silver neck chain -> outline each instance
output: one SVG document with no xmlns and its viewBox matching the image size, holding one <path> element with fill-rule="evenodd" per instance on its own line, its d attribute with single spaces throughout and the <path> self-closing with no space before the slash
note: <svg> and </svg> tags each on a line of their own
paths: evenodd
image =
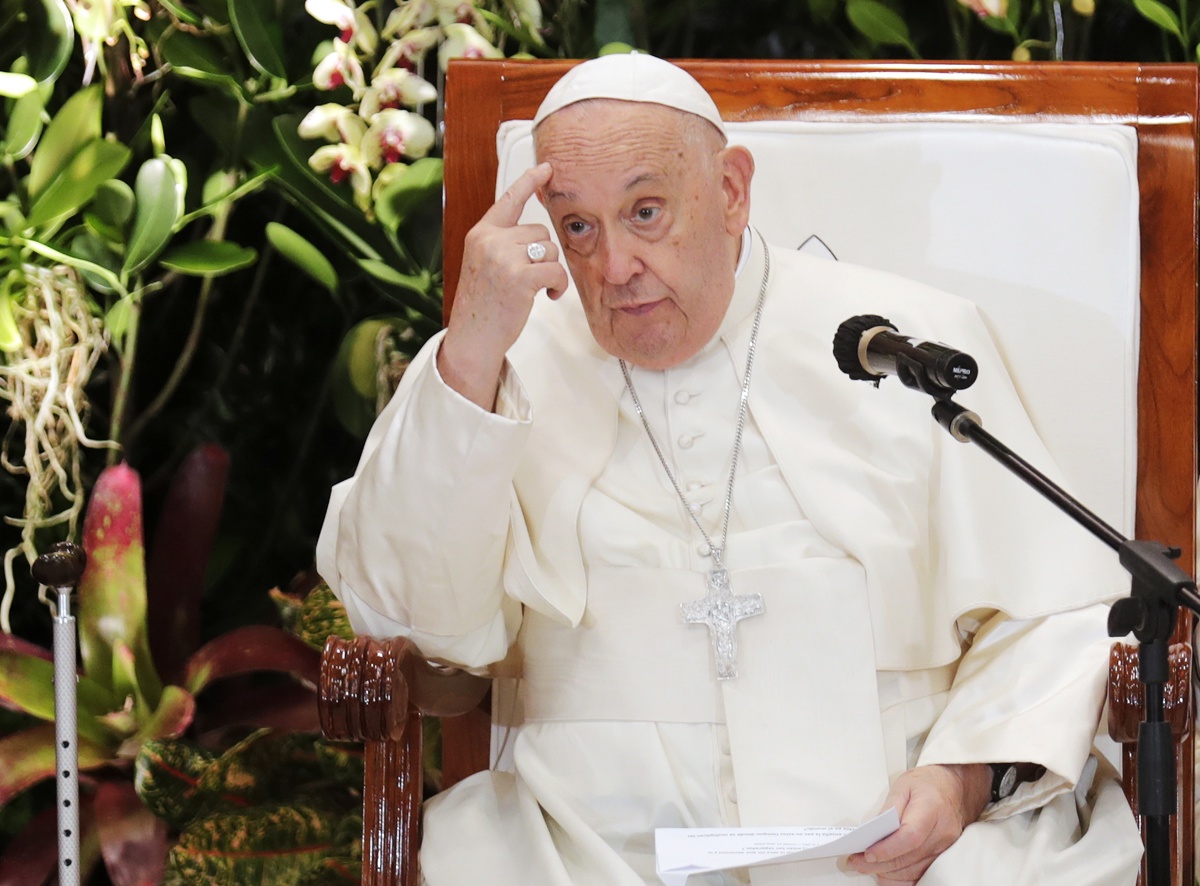
<svg viewBox="0 0 1200 886">
<path fill-rule="evenodd" d="M 671 469 L 662 449 L 650 426 L 632 380 L 628 366 L 623 359 L 619 360 L 625 383 L 635 408 L 657 457 L 690 519 L 704 539 L 713 558 L 715 568 L 723 568 L 722 560 L 727 539 L 735 476 L 741 450 L 748 406 L 748 395 L 763 307 L 770 275 L 770 256 L 765 243 L 762 243 L 764 255 L 764 269 L 750 337 L 745 370 L 741 388 L 737 422 L 722 517 L 720 544 L 715 544 L 698 519 L 694 510 L 684 494 L 674 473 Z"/>
</svg>

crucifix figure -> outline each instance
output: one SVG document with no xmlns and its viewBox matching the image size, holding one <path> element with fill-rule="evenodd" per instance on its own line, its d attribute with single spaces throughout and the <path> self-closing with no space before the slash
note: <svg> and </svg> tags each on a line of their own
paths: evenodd
<svg viewBox="0 0 1200 886">
<path fill-rule="evenodd" d="M 708 593 L 705 597 L 681 604 L 681 615 L 684 622 L 690 624 L 703 624 L 708 627 L 713 648 L 718 680 L 727 680 L 737 676 L 736 658 L 737 654 L 736 629 L 737 621 L 764 613 L 764 604 L 761 594 L 736 595 L 732 593 L 728 570 L 722 567 L 719 552 L 713 551 L 715 566 L 707 575 Z"/>
</svg>

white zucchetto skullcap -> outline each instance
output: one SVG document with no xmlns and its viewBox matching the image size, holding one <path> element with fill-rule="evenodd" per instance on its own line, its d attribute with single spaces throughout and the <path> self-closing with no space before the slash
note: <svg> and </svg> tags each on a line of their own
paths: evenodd
<svg viewBox="0 0 1200 886">
<path fill-rule="evenodd" d="M 572 104 L 589 99 L 607 99 L 658 104 L 696 115 L 710 122 L 725 136 L 726 131 L 715 103 L 703 87 L 689 74 L 674 64 L 644 53 L 635 52 L 602 56 L 579 64 L 561 78 L 550 90 L 536 112 L 533 122 L 535 127 L 549 115 Z"/>
</svg>

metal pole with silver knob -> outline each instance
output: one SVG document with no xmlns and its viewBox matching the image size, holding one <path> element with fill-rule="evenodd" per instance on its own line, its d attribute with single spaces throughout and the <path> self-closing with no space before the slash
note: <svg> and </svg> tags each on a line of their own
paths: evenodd
<svg viewBox="0 0 1200 886">
<path fill-rule="evenodd" d="M 51 605 L 54 616 L 53 632 L 55 707 L 55 734 L 59 877 L 59 886 L 78 886 L 80 881 L 79 836 L 79 803 L 77 706 L 76 623 L 71 611 L 71 596 L 78 585 L 86 565 L 86 556 L 81 547 L 64 541 L 54 545 L 33 564 L 33 577 L 42 587 L 41 599 Z M 55 599 L 50 601 L 44 591 L 53 591 Z"/>
</svg>

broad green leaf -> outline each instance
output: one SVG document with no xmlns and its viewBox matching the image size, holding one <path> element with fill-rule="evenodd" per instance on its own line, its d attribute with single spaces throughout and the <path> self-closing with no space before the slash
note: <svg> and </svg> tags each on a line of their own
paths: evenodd
<svg viewBox="0 0 1200 886">
<path fill-rule="evenodd" d="M 33 78 L 24 74 L 0 71 L 0 96 L 6 96 L 12 98 L 19 98 L 31 92 L 37 88 L 37 81 Z"/>
<path fill-rule="evenodd" d="M 217 883 L 294 883 L 315 864 L 328 855 L 349 849 L 338 845 L 336 838 L 340 818 L 326 806 L 291 802 L 236 811 L 220 812 L 194 821 L 185 829 L 169 852 L 165 883 L 172 884 Z"/>
<path fill-rule="evenodd" d="M 0 768 L 0 807 L 6 805 L 13 797 L 40 781 L 53 775 L 56 770 L 54 724 L 46 723 L 0 738 L 0 759 L 5 762 Z M 81 736 L 78 742 L 78 768 L 83 771 L 97 768 L 110 762 L 111 754 L 103 747 Z"/>
<path fill-rule="evenodd" d="M 38 89 L 23 96 L 14 103 L 4 135 L 3 143 L 0 150 L 11 161 L 23 159 L 33 150 L 43 130 L 42 114 L 44 109 L 44 99 Z"/>
<path fill-rule="evenodd" d="M 33 204 L 27 223 L 28 227 L 35 228 L 74 212 L 92 200 L 98 187 L 104 182 L 121 173 L 130 158 L 130 151 L 120 143 L 97 139 L 86 144 L 74 156 L 65 169 L 50 181 Z M 41 156 L 40 146 L 34 160 Z"/>
<path fill-rule="evenodd" d="M 385 262 L 373 259 L 361 259 L 358 263 L 364 270 L 377 279 L 390 285 L 397 286 L 422 295 L 428 293 L 431 282 L 426 274 L 416 275 L 409 275 L 398 272 Z"/>
<path fill-rule="evenodd" d="M 172 739 L 181 736 L 192 722 L 195 714 L 195 700 L 193 695 L 180 687 L 169 684 L 163 688 L 159 704 L 147 720 L 139 724 L 139 728 L 134 740 L 139 749 L 141 744 L 152 739 Z"/>
<path fill-rule="evenodd" d="M 6 292 L 0 295 L 0 351 L 7 353 L 13 353 L 22 348 L 22 338 L 14 317 L 14 308 L 11 295 Z"/>
<path fill-rule="evenodd" d="M 31 165 L 27 186 L 31 200 L 36 200 L 42 190 L 63 172 L 74 157 L 86 145 L 102 138 L 101 120 L 103 97 L 101 86 L 97 84 L 85 88 L 71 95 L 56 114 L 43 134 Z"/>
<path fill-rule="evenodd" d="M 40 83 L 52 83 L 64 71 L 73 51 L 75 35 L 73 21 L 66 3 L 62 0 L 40 0 L 25 4 L 29 14 L 27 30 L 27 53 L 29 60 L 29 73 Z"/>
<path fill-rule="evenodd" d="M 300 637 L 313 648 L 318 651 L 322 650 L 328 637 L 335 635 L 349 640 L 354 638 L 355 633 L 351 627 L 343 604 L 333 593 L 327 584 L 323 583 L 312 590 L 305 598 L 300 610 L 299 623 L 296 630 Z"/>
<path fill-rule="evenodd" d="M 321 251 L 309 241 L 291 229 L 277 222 L 269 222 L 266 227 L 266 235 L 269 242 L 282 256 L 331 293 L 336 291 L 338 284 L 338 276 L 333 266 Z"/>
<path fill-rule="evenodd" d="M 102 221 L 115 228 L 124 228 L 132 218 L 136 202 L 132 187 L 117 178 L 100 184 L 91 205 L 92 210 Z"/>
<path fill-rule="evenodd" d="M 80 234 L 71 240 L 69 253 L 76 257 L 108 269 L 115 274 L 119 272 L 120 259 L 98 236 L 88 231 Z M 79 271 L 89 286 L 96 291 L 105 294 L 111 294 L 116 291 L 108 279 L 90 269 L 84 268 Z M 84 217 L 91 229 L 91 215 Z"/>
<path fill-rule="evenodd" d="M 164 60 L 170 64 L 174 73 L 186 78 L 209 82 L 234 90 L 240 89 L 240 79 L 234 76 L 229 62 L 214 39 L 201 38 L 175 29 L 167 34 L 160 46 Z"/>
<path fill-rule="evenodd" d="M 441 194 L 443 179 L 443 160 L 436 158 L 421 158 L 406 168 L 397 179 L 382 189 L 375 202 L 375 209 L 381 223 L 393 232 L 425 201 Z"/>
<path fill-rule="evenodd" d="M 278 628 L 264 625 L 253 625 L 239 628 L 215 638 L 200 649 L 188 660 L 183 681 L 188 690 L 196 695 L 214 680 L 234 675 L 266 671 L 286 672 L 310 684 L 315 684 L 318 678 L 320 656 L 299 638 Z"/>
<path fill-rule="evenodd" d="M 260 0 L 229 0 L 229 11 L 233 28 L 238 40 L 252 65 L 261 73 L 286 80 L 287 74 L 283 58 L 281 33 L 273 5 Z"/>
<path fill-rule="evenodd" d="M 146 633 L 146 595 L 140 478 L 128 465 L 118 464 L 105 469 L 95 483 L 85 516 L 82 544 L 89 559 L 80 584 L 78 613 L 81 654 L 85 673 L 96 680 L 112 680 L 114 648 L 118 640 L 132 649 L 135 659 L 136 681 L 150 708 L 157 708 L 162 689 L 151 658 Z"/>
<path fill-rule="evenodd" d="M 293 800 L 296 794 L 296 785 L 310 782 L 324 775 L 314 750 L 315 735 L 263 729 L 256 731 L 230 748 L 202 773 L 198 786 L 223 808 L 233 810 L 248 803 L 255 804 L 278 800 Z"/>
<path fill-rule="evenodd" d="M 1180 41 L 1185 41 L 1179 17 L 1174 10 L 1158 0 L 1132 0 L 1137 12 L 1161 29 L 1175 35 Z"/>
<path fill-rule="evenodd" d="M 55 718 L 53 680 L 54 668 L 49 652 L 10 635 L 3 635 L 0 639 L 0 701 L 41 719 L 51 721 Z M 111 692 L 87 677 L 80 675 L 77 681 L 78 726 L 81 733 L 102 744 L 110 736 L 95 724 L 95 718 L 117 707 L 118 702 Z"/>
<path fill-rule="evenodd" d="M 157 156 L 145 162 L 138 173 L 135 184 L 136 207 L 124 263 L 124 272 L 131 276 L 140 272 L 156 258 L 170 240 L 180 216 L 181 185 L 170 162 Z"/>
<path fill-rule="evenodd" d="M 124 338 L 128 330 L 131 318 L 132 306 L 130 299 L 122 298 L 113 304 L 106 313 L 104 319 L 105 328 L 108 329 L 119 350 L 124 348 Z"/>
<path fill-rule="evenodd" d="M 206 798 L 199 794 L 197 788 L 201 775 L 217 759 L 213 753 L 200 745 L 175 739 L 152 739 L 144 742 L 135 759 L 135 787 L 142 802 L 156 815 L 178 829 L 208 810 L 209 806 Z"/>
<path fill-rule="evenodd" d="M 907 25 L 902 17 L 890 8 L 877 0 L 849 0 L 846 7 L 847 16 L 856 29 L 875 43 L 904 46 L 916 58 L 916 50 L 911 41 Z"/>
<path fill-rule="evenodd" d="M 92 212 L 85 212 L 82 217 L 89 234 L 103 243 L 108 243 L 123 249 L 124 241 L 124 235 L 122 231 L 112 226 Z M 72 241 L 72 251 L 78 254 L 76 247 L 76 241 Z M 113 268 L 107 263 L 102 263 L 110 266 L 114 271 L 119 271 L 120 262 Z"/>
<path fill-rule="evenodd" d="M 201 240 L 170 249 L 159 260 L 164 267 L 190 276 L 221 276 L 253 265 L 257 258 L 256 250 L 226 241 Z"/>
</svg>

